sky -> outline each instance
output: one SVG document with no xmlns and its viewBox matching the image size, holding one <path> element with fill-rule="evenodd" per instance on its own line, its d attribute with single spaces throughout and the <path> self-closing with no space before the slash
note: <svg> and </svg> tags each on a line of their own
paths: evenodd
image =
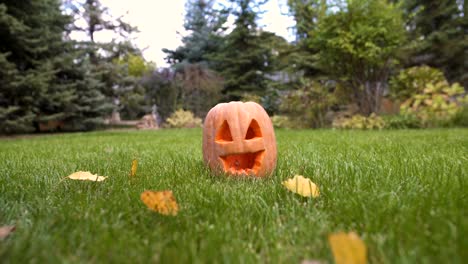
<svg viewBox="0 0 468 264">
<path fill-rule="evenodd" d="M 102 4 L 110 9 L 112 16 L 117 17 L 123 16 L 123 20 L 137 27 L 140 32 L 133 34 L 134 39 L 133 42 L 141 49 L 146 60 L 155 62 L 158 67 L 164 67 L 168 66 L 164 60 L 165 54 L 160 50 L 164 48 L 175 49 L 181 44 L 181 36 L 188 34 L 184 30 L 183 26 L 185 13 L 185 0 L 133 0 L 129 1 L 121 0 L 101 0 Z M 292 18 L 281 14 L 287 12 L 286 0 L 271 0 L 261 8 L 265 11 L 258 23 L 264 30 L 273 32 L 289 40 L 292 40 L 292 35 L 288 29 L 294 25 Z M 108 41 L 112 39 L 112 36 L 108 34 L 103 34 L 96 37 L 98 41 Z"/>
</svg>

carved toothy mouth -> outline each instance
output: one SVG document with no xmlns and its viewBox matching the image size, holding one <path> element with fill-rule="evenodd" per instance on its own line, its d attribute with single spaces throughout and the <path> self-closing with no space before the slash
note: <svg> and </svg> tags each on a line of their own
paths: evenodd
<svg viewBox="0 0 468 264">
<path fill-rule="evenodd" d="M 236 174 L 243 174 L 248 175 L 253 174 L 257 174 L 262 164 L 265 151 L 263 150 L 258 152 L 250 153 L 243 153 L 230 155 L 220 156 L 224 169 L 225 173 Z"/>
</svg>

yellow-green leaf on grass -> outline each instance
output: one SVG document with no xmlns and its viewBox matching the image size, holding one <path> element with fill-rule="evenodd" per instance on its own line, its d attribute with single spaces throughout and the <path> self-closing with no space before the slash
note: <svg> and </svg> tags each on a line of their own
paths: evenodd
<svg viewBox="0 0 468 264">
<path fill-rule="evenodd" d="M 132 162 L 130 174 L 131 177 L 135 177 L 136 175 L 137 170 L 138 166 L 138 161 L 137 159 L 133 159 Z"/>
<path fill-rule="evenodd" d="M 316 184 L 311 181 L 310 179 L 306 178 L 301 175 L 296 175 L 292 178 L 287 180 L 282 183 L 287 189 L 304 197 L 312 197 L 317 198 L 320 194 L 320 193 L 319 189 Z"/>
<path fill-rule="evenodd" d="M 361 240 L 357 234 L 353 232 L 346 233 L 342 232 L 337 232 L 339 233 L 329 234 L 328 239 L 336 264 L 367 264 L 367 251 L 365 243 Z"/>
<path fill-rule="evenodd" d="M 164 215 L 173 215 L 173 216 L 177 215 L 179 208 L 174 196 L 171 190 L 161 191 L 152 191 L 148 190 L 141 193 L 140 198 L 147 207 L 152 210 Z"/>
<path fill-rule="evenodd" d="M 79 171 L 67 176 L 70 179 L 75 180 L 79 180 L 98 181 L 103 181 L 108 177 L 106 176 L 98 176 L 97 174 L 93 174 L 88 171 L 84 172 L 83 171 Z"/>
</svg>

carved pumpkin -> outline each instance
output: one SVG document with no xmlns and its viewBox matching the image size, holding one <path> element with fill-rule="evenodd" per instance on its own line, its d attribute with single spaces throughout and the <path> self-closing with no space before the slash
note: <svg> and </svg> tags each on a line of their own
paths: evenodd
<svg viewBox="0 0 468 264">
<path fill-rule="evenodd" d="M 267 113 L 259 104 L 252 102 L 232 102 L 218 104 L 210 110 L 205 119 L 203 131 L 203 153 L 204 161 L 212 170 L 238 176 L 245 176 L 249 175 L 253 176 L 262 177 L 268 175 L 275 169 L 277 156 L 277 151 L 275 137 L 273 127 L 270 119 Z"/>
</svg>

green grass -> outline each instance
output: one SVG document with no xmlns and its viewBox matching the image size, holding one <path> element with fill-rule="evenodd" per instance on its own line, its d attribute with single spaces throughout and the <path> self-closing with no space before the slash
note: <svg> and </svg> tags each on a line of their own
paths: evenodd
<svg viewBox="0 0 468 264">
<path fill-rule="evenodd" d="M 16 224 L 16 232 L 0 243 L 0 262 L 20 263 L 33 262 L 45 263 L 66 262 L 104 263 L 108 262 L 151 263 L 198 263 L 215 262 L 238 263 L 299 263 L 305 259 L 316 259 L 331 264 L 332 258 L 326 235 L 338 231 L 356 231 L 368 245 L 369 263 L 465 263 L 468 259 L 468 190 L 468 129 L 401 131 L 277 131 L 278 165 L 275 174 L 265 180 L 241 180 L 211 175 L 202 162 L 201 129 L 135 132 L 99 132 L 0 140 L 0 225 Z M 174 217 L 165 217 L 149 211 L 138 197 L 145 189 L 173 191 L 180 206 L 179 214 Z M 284 190 L 280 181 L 299 173 L 311 178 L 322 189 L 319 199 L 306 199 Z M 105 182 L 82 182 L 63 179 L 79 169 L 110 176 Z M 128 176 L 133 157 L 139 159 L 138 178 L 131 180 Z"/>
</svg>

